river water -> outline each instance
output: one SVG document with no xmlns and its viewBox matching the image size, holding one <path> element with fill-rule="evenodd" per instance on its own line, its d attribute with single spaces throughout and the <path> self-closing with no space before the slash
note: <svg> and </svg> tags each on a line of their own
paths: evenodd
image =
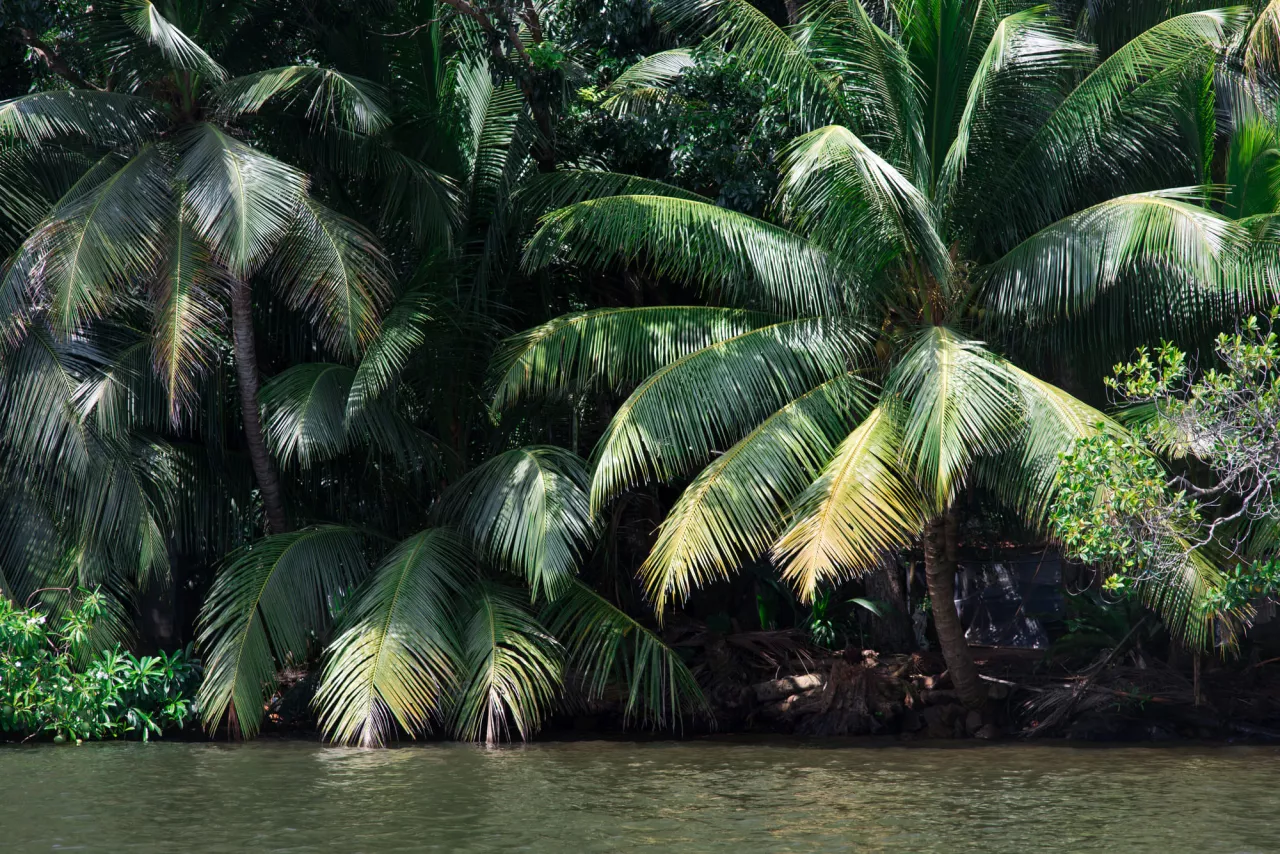
<svg viewBox="0 0 1280 854">
<path fill-rule="evenodd" d="M 245 745 L 157 743 L 0 748 L 0 851 L 181 852 L 628 852 L 983 852 L 989 854 L 1036 852 L 1280 852 L 1280 751 L 1270 748 L 1079 748 L 1017 744 L 970 747 L 866 746 L 862 743 L 746 742 L 711 740 L 679 743 L 570 742 L 488 750 L 462 745 L 429 745 L 379 751 L 332 748 L 299 742 L 261 742 Z"/>
</svg>

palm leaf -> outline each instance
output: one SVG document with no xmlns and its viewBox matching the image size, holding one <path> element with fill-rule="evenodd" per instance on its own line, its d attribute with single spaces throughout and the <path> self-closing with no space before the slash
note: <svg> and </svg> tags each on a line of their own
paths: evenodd
<svg viewBox="0 0 1280 854">
<path fill-rule="evenodd" d="M 842 438 L 855 426 L 867 403 L 862 382 L 852 374 L 828 381 L 781 408 L 724 453 L 714 458 L 689 484 L 661 524 L 655 544 L 639 572 L 647 596 L 660 620 L 670 600 L 686 600 L 692 590 L 729 575 L 731 571 L 766 552 L 785 527 L 789 505 L 813 481 Z"/>
<path fill-rule="evenodd" d="M 485 584 L 474 599 L 475 610 L 463 634 L 463 683 L 452 712 L 452 730 L 462 739 L 494 745 L 509 735 L 512 725 L 523 741 L 535 733 L 550 708 L 561 681 L 562 651 L 558 643 L 523 605 L 521 592 Z"/>
<path fill-rule="evenodd" d="M 588 696 L 602 698 L 610 684 L 620 684 L 626 691 L 625 720 L 638 718 L 652 726 L 671 726 L 690 714 L 711 718 L 711 709 L 695 678 L 681 658 L 654 633 L 578 580 L 574 580 L 563 594 L 547 606 L 543 616 L 549 629 L 564 644 L 568 666 L 584 675 Z"/>
<path fill-rule="evenodd" d="M 936 229 L 931 203 L 908 179 L 843 126 L 827 126 L 796 138 L 783 153 L 783 177 L 778 196 L 809 236 L 860 269 L 903 253 L 921 258 L 936 280 L 946 287 L 950 277 L 950 259 Z"/>
<path fill-rule="evenodd" d="M 796 314 L 832 312 L 851 297 L 852 272 L 798 235 L 756 219 L 703 202 L 661 196 L 631 195 L 594 199 L 577 203 L 547 215 L 525 250 L 524 269 L 531 271 L 556 262 L 598 269 L 613 263 L 635 264 L 653 274 L 697 283 L 706 291 L 740 307 Z"/>
<path fill-rule="evenodd" d="M 463 589 L 473 582 L 473 559 L 462 541 L 445 529 L 428 529 L 400 543 L 387 555 L 344 612 L 340 633 L 326 651 L 326 662 L 316 698 L 321 727 L 331 740 L 380 747 L 394 734 L 396 725 L 411 735 L 429 730 L 432 720 L 441 716 L 450 692 L 456 683 L 461 652 L 457 600 Z"/>
<path fill-rule="evenodd" d="M 163 117 L 155 102 L 147 98 L 129 94 L 88 90 L 51 90 L 0 101 L 0 137 L 36 145 L 63 137 L 82 138 L 98 145 L 107 146 L 125 143 L 138 143 L 148 138 L 160 128 Z"/>
<path fill-rule="evenodd" d="M 176 178 L 186 185 L 185 203 L 191 225 L 222 263 L 235 275 L 245 276 L 270 254 L 298 220 L 307 186 L 307 176 L 293 168 L 231 137 L 213 125 L 205 123 L 185 132 L 181 140 L 181 159 Z"/>
<path fill-rule="evenodd" d="M 524 400 L 554 398 L 568 393 L 630 387 L 662 367 L 707 347 L 776 322 L 776 316 L 725 308 L 663 307 L 607 308 L 567 314 L 504 341 L 493 361 L 494 411 L 503 411 Z"/>
<path fill-rule="evenodd" d="M 902 434 L 893 410 L 881 404 L 842 441 L 817 478 L 792 504 L 790 524 L 771 550 L 785 580 L 789 582 L 803 601 L 812 601 L 822 583 L 834 583 L 875 569 L 888 551 L 907 546 L 918 535 L 925 520 L 924 503 L 916 487 L 901 469 Z"/>
<path fill-rule="evenodd" d="M 382 87 L 372 81 L 328 69 L 302 65 L 294 65 L 275 68 L 234 78 L 224 83 L 211 95 L 219 114 L 225 121 L 260 112 L 267 103 L 279 99 L 288 107 L 307 98 L 305 114 L 310 121 L 362 134 L 376 133 L 389 125 L 389 97 Z"/>
<path fill-rule="evenodd" d="M 134 33 L 157 49 L 175 69 L 198 72 L 216 81 L 224 80 L 227 72 L 197 44 L 178 27 L 164 17 L 151 0 L 124 0 L 121 11 L 123 20 Z"/>
<path fill-rule="evenodd" d="M 856 329 L 828 318 L 810 318 L 773 324 L 718 342 L 662 367 L 643 382 L 618 409 L 592 455 L 595 468 L 591 490 L 592 512 L 598 514 L 606 502 L 628 487 L 654 479 L 669 481 L 708 461 L 718 448 L 731 445 L 775 411 L 821 383 L 847 373 L 861 337 Z"/>
<path fill-rule="evenodd" d="M 369 343 L 358 366 L 351 386 L 347 407 L 347 417 L 351 418 L 393 386 L 415 352 L 427 342 L 427 325 L 432 321 L 431 310 L 434 303 L 430 294 L 424 287 L 411 287 L 404 291 L 384 316 L 374 339 Z"/>
<path fill-rule="evenodd" d="M 685 48 L 676 48 L 647 56 L 627 68 L 611 83 L 601 91 L 599 104 L 601 108 L 621 117 L 629 113 L 644 115 L 657 105 L 671 103 L 679 103 L 683 100 L 670 88 L 689 69 L 695 67 L 697 63 L 692 50 Z"/>
<path fill-rule="evenodd" d="M 153 309 L 154 367 L 167 392 L 169 414 L 172 425 L 177 426 L 183 412 L 191 407 L 198 395 L 197 380 L 219 359 L 220 349 L 219 335 L 225 324 L 225 313 L 217 296 L 226 288 L 225 273 L 213 260 L 209 252 L 188 224 L 180 203 L 166 240 L 167 252 L 158 275 L 154 277 L 150 293 Z"/>
<path fill-rule="evenodd" d="M 999 360 L 982 347 L 981 342 L 971 341 L 944 327 L 938 326 L 925 330 L 891 374 L 885 391 L 904 403 L 902 446 L 903 458 L 937 513 L 948 507 L 976 457 L 1002 452 L 1015 440 L 1023 419 L 1022 402 L 1015 385 Z"/>
<path fill-rule="evenodd" d="M 984 271 L 983 300 L 997 313 L 1008 318 L 1021 317 L 1040 327 L 1079 317 L 1112 293 L 1137 284 L 1143 288 L 1127 312 L 1097 319 L 1085 332 L 1110 343 L 1131 339 L 1135 325 L 1143 332 L 1159 334 L 1220 319 L 1253 303 L 1256 283 L 1247 273 L 1246 256 L 1250 246 L 1249 230 L 1197 204 L 1203 197 L 1201 190 L 1190 188 L 1136 194 L 1113 199 L 1074 214 L 1027 238 Z"/>
<path fill-rule="evenodd" d="M 311 318 L 313 327 L 328 346 L 356 356 L 377 335 L 379 316 L 391 292 L 391 273 L 389 264 L 373 235 L 353 220 L 337 214 L 309 197 L 303 197 L 290 228 L 284 234 L 270 261 L 269 272 L 284 288 L 288 303 Z"/>
<path fill-rule="evenodd" d="M 274 689 L 277 670 L 291 659 L 304 660 L 312 634 L 328 622 L 334 598 L 349 590 L 366 572 L 361 533 L 347 527 L 323 526 L 263 538 L 233 553 L 213 584 L 201 613 L 198 641 L 205 663 L 205 677 L 197 695 L 205 727 L 213 732 L 225 718 L 245 736 L 253 736 L 260 726 L 264 702 Z"/>
<path fill-rule="evenodd" d="M 578 565 L 595 534 L 587 500 L 589 479 L 582 460 L 567 450 L 549 446 L 530 446 L 495 455 L 445 492 L 436 508 L 437 515 L 466 533 L 490 562 L 525 577 L 536 599 L 540 595 L 553 600 L 563 591 L 577 571 Z"/>
</svg>

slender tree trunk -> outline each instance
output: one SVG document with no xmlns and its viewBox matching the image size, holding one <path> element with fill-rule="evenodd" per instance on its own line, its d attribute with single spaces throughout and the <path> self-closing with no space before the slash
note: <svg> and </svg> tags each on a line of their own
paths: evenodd
<svg viewBox="0 0 1280 854">
<path fill-rule="evenodd" d="M 237 279 L 232 283 L 230 300 L 232 312 L 233 346 L 244 433 L 255 477 L 263 498 L 269 533 L 283 533 L 289 530 L 277 472 L 264 438 L 262 427 L 259 400 L 258 362 L 254 337 L 251 296 L 248 284 Z"/>
<path fill-rule="evenodd" d="M 956 568 L 955 519 L 945 512 L 926 523 L 924 542 L 925 571 L 935 628 L 951 679 L 962 702 L 971 709 L 981 709 L 986 703 L 986 687 L 980 678 L 954 602 L 954 588 Z"/>
</svg>

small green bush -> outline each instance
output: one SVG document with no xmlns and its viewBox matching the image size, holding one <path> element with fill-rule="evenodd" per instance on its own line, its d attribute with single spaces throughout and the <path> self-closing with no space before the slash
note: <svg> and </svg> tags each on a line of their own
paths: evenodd
<svg viewBox="0 0 1280 854">
<path fill-rule="evenodd" d="M 85 649 L 93 622 L 103 612 L 104 598 L 96 591 L 80 591 L 77 604 L 68 610 L 56 627 L 50 628 L 48 615 L 34 608 L 22 608 L 0 595 L 0 738 L 21 739 L 48 736 L 56 741 L 113 738 L 134 736 L 146 740 L 169 729 L 181 727 L 196 714 L 193 697 L 200 670 L 186 650 L 138 658 L 117 646 L 87 658 Z"/>
</svg>

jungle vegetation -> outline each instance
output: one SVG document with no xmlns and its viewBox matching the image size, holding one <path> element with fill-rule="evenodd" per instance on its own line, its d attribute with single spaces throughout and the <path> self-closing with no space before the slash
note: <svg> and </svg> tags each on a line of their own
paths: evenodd
<svg viewBox="0 0 1280 854">
<path fill-rule="evenodd" d="M 619 695 L 628 721 L 669 728 L 710 713 L 690 660 L 667 641 L 669 619 L 712 594 L 753 608 L 749 585 L 775 584 L 803 610 L 877 573 L 895 555 L 920 553 L 937 640 L 963 703 L 981 709 L 986 695 L 953 603 L 960 509 L 983 508 L 1028 543 L 1054 539 L 1101 563 L 1189 649 L 1207 649 L 1246 624 L 1238 529 L 1190 522 L 1167 483 L 1163 518 L 1188 544 L 1156 572 L 1128 566 L 1126 543 L 1080 548 L 1079 525 L 1148 466 L 1222 451 L 1170 440 L 1179 409 L 1156 401 L 1184 377 L 1173 353 L 1263 354 L 1241 384 L 1270 383 L 1274 344 L 1245 321 L 1279 301 L 1280 0 L 1251 7 L 1185 3 L 658 0 L 477 3 L 472 0 L 57 0 L 16 0 L 0 11 L 0 433 L 0 589 L 17 621 L 29 605 L 82 632 L 77 650 L 193 645 L 203 667 L 196 703 L 204 727 L 252 737 L 283 668 L 305 665 L 316 674 L 315 714 L 327 739 L 372 745 L 432 731 L 485 742 L 530 737 L 567 697 Z M 1137 388 L 1133 365 L 1108 387 L 1111 366 L 1163 341 L 1163 386 Z M 1242 494 L 1275 475 L 1265 451 L 1220 493 Z M 1112 482 L 1081 469 L 1082 449 L 1111 449 Z M 1274 538 L 1248 536 L 1248 560 L 1265 567 Z"/>
</svg>

